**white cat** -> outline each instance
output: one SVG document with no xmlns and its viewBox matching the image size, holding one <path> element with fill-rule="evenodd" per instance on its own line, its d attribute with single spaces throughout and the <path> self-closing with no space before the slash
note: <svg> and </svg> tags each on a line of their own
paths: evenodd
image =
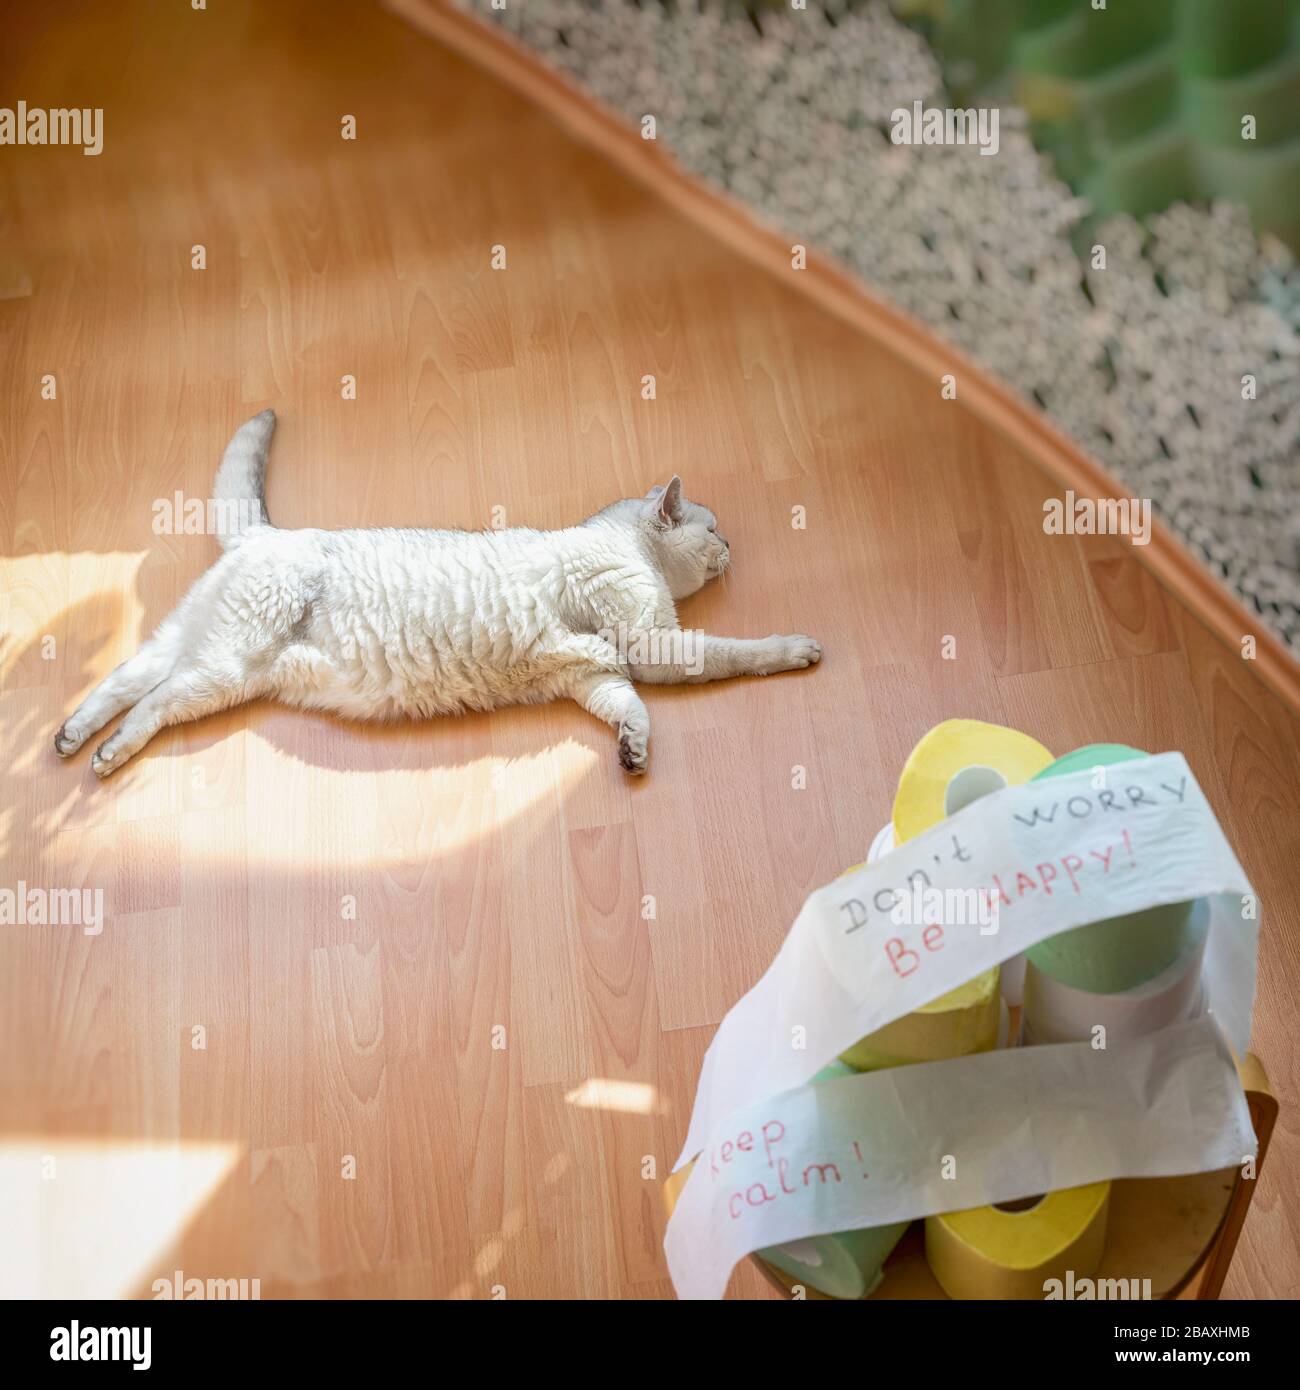
<svg viewBox="0 0 1300 1390">
<path fill-rule="evenodd" d="M 685 500 L 678 476 L 643 499 L 620 500 L 578 525 L 560 531 L 377 529 L 336 531 L 276 529 L 268 523 L 263 503 L 265 467 L 276 416 L 268 409 L 242 425 L 230 442 L 216 476 L 215 497 L 229 519 L 220 538 L 226 553 L 196 583 L 135 657 L 122 664 L 95 689 L 55 735 L 55 750 L 66 757 L 125 709 L 124 722 L 91 757 L 94 773 L 106 777 L 134 755 L 162 728 L 264 696 L 357 718 L 421 717 L 569 697 L 617 729 L 620 763 L 632 774 L 646 770 L 650 718 L 632 682 L 695 682 L 808 667 L 821 659 L 820 645 L 808 636 L 727 639 L 678 629 L 674 602 L 695 592 L 729 565 L 729 549 L 708 509 Z"/>
</svg>

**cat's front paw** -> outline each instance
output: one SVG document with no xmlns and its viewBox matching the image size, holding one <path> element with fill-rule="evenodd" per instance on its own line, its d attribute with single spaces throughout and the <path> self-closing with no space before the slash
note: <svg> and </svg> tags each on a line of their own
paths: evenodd
<svg viewBox="0 0 1300 1390">
<path fill-rule="evenodd" d="M 820 661 L 822 653 L 821 643 L 810 637 L 805 635 L 793 635 L 783 639 L 786 645 L 786 669 L 802 669 L 816 664 Z"/>
<path fill-rule="evenodd" d="M 619 726 L 619 760 L 622 767 L 630 774 L 642 774 L 647 770 L 649 731 L 648 727 L 643 727 L 629 719 Z"/>
<path fill-rule="evenodd" d="M 759 674 L 768 674 L 810 667 L 820 661 L 822 653 L 821 645 L 813 638 L 803 635 L 775 635 L 768 639 L 771 653 L 769 659 L 759 668 Z"/>
</svg>

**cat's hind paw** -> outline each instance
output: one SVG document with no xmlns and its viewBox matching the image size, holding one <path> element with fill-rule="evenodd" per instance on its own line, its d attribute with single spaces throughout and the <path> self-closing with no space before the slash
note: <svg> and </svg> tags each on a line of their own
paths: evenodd
<svg viewBox="0 0 1300 1390">
<path fill-rule="evenodd" d="M 92 755 L 91 762 L 92 771 L 102 780 L 108 777 L 129 759 L 129 751 L 115 735 L 99 745 Z"/>
<path fill-rule="evenodd" d="M 69 757 L 81 747 L 84 740 L 68 732 L 68 724 L 64 722 L 54 736 L 53 745 L 56 752 L 62 758 Z"/>
<path fill-rule="evenodd" d="M 619 760 L 622 767 L 630 774 L 637 775 L 645 773 L 648 763 L 648 748 L 649 734 L 647 729 L 643 729 L 625 721 L 619 728 Z"/>
</svg>

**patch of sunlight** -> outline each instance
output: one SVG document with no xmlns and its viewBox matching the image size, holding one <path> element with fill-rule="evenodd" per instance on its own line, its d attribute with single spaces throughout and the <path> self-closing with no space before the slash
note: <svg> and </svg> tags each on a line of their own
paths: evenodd
<svg viewBox="0 0 1300 1390">
<path fill-rule="evenodd" d="M 565 1096 L 566 1102 L 580 1108 L 595 1109 L 632 1114 L 650 1114 L 660 1109 L 655 1088 L 647 1083 L 601 1078 L 591 1078 Z"/>
<path fill-rule="evenodd" d="M 203 745 L 209 721 L 199 721 L 188 736 L 201 746 L 180 769 L 199 792 L 231 755 L 224 745 L 238 738 L 249 797 L 247 865 L 300 869 L 327 860 L 332 868 L 357 869 L 387 864 L 408 867 L 465 849 L 491 833 L 539 811 L 547 818 L 600 760 L 596 750 L 568 738 L 523 757 L 484 756 L 464 763 L 429 766 L 442 719 L 411 726 L 422 731 L 394 765 L 387 765 L 391 740 L 368 749 L 365 725 L 327 730 L 333 756 L 321 762 L 277 745 L 275 734 L 220 734 L 214 754 Z M 138 648 L 146 616 L 138 592 L 143 552 L 53 552 L 0 558 L 0 709 L 7 736 L 2 751 L 18 792 L 8 798 L 19 815 L 0 819 L 4 842 L 35 811 L 45 816 L 44 831 L 59 830 L 67 813 L 103 791 L 86 784 L 83 749 L 65 770 L 51 757 L 50 740 L 59 722 L 100 679 Z M 149 748 L 114 780 L 171 804 L 179 750 L 174 740 L 167 755 Z M 197 816 L 183 823 L 181 849 L 188 864 L 221 859 L 224 847 L 211 842 L 211 817 Z M 251 790 L 274 786 L 274 796 L 254 795 Z M 286 710 L 287 718 L 310 717 Z"/>
<path fill-rule="evenodd" d="M 5 1138 L 0 1145 L 0 1299 L 121 1299 L 175 1271 L 158 1265 L 238 1161 L 240 1148 L 234 1144 L 116 1140 Z M 221 1277 L 249 1275 L 248 1271 L 207 1270 L 194 1273 Z"/>
<path fill-rule="evenodd" d="M 70 654 L 77 662 L 93 657 L 97 669 L 86 673 L 86 688 L 108 673 L 137 643 L 145 609 L 137 594 L 137 575 L 147 551 L 72 552 L 50 551 L 44 553 L 0 557 L 0 631 L 5 639 L 0 648 L 0 679 L 21 659 L 64 664 Z M 75 653 L 63 653 L 61 642 L 75 643 Z"/>
<path fill-rule="evenodd" d="M 326 854 L 332 869 L 370 869 L 387 864 L 422 864 L 461 850 L 533 812 L 557 813 L 562 800 L 600 761 L 597 751 L 567 738 L 537 752 L 512 759 L 491 755 L 453 766 L 420 766 L 421 750 L 412 751 L 414 765 L 361 773 L 357 769 L 312 765 L 308 774 L 275 777 L 276 796 L 250 804 L 249 864 L 281 866 L 298 871 Z M 270 785 L 274 775 L 262 761 L 267 755 L 288 762 L 290 757 L 265 745 L 245 747 L 250 785 Z M 183 847 L 192 859 L 201 857 L 213 847 L 201 838 Z M 347 827 L 322 844 L 322 836 L 329 827 Z M 357 824 L 368 827 L 370 833 L 353 833 Z M 428 737 L 437 738 L 436 720 Z M 338 738 L 357 737 L 346 730 Z"/>
</svg>

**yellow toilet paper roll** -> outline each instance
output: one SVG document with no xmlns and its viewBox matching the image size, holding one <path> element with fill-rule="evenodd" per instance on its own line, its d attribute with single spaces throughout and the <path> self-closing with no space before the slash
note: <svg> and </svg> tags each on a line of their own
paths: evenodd
<svg viewBox="0 0 1300 1390">
<path fill-rule="evenodd" d="M 873 842 L 868 863 L 992 791 L 1026 782 L 1054 761 L 1052 753 L 1029 736 L 1008 728 L 970 720 L 948 720 L 932 728 L 911 751 L 901 774 L 893 811 L 892 835 L 882 829 Z M 942 1060 L 996 1047 L 1001 1012 L 999 967 L 995 967 L 860 1041 L 840 1056 L 860 1072 L 925 1061 Z"/>
<path fill-rule="evenodd" d="M 951 1298 L 986 1300 L 1042 1300 L 1047 1280 L 1064 1279 L 1070 1270 L 1077 1279 L 1095 1277 L 1104 1252 L 1110 1182 L 1102 1182 L 1048 1193 L 1031 1208 L 1008 1211 L 992 1205 L 925 1218 L 926 1256 L 931 1269 L 942 1288 Z"/>
<path fill-rule="evenodd" d="M 994 967 L 939 998 L 871 1034 L 840 1055 L 843 1061 L 860 1072 L 920 1062 L 942 1060 L 994 1049 L 997 1044 L 1002 1009 L 998 967 Z"/>
<path fill-rule="evenodd" d="M 975 720 L 947 720 L 930 730 L 914 747 L 900 774 L 892 817 L 896 842 L 902 844 L 981 797 L 1006 786 L 1023 784 L 1054 761 L 1053 755 L 1036 740 L 1016 730 Z"/>
<path fill-rule="evenodd" d="M 999 987 L 1000 967 L 993 967 L 960 987 L 867 1036 L 841 1055 L 840 1060 L 856 1071 L 867 1071 L 920 1062 L 942 1060 L 999 1047 L 1003 1011 Z M 873 863 L 893 846 L 888 826 L 874 840 L 866 863 Z M 854 872 L 862 865 L 847 870 L 841 876 Z"/>
</svg>

